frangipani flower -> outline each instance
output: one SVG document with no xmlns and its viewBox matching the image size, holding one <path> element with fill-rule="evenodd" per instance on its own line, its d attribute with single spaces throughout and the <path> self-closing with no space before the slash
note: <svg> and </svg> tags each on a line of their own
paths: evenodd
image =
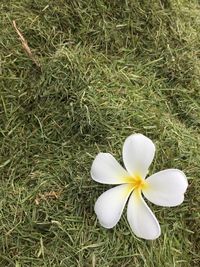
<svg viewBox="0 0 200 267">
<path fill-rule="evenodd" d="M 179 205 L 184 201 L 184 194 L 188 185 L 187 179 L 184 173 L 177 169 L 167 169 L 156 173 L 145 179 L 150 165 L 153 160 L 155 152 L 155 146 L 150 139 L 141 134 L 133 134 L 126 139 L 123 148 L 123 159 L 126 170 L 121 166 L 111 154 L 107 153 L 99 153 L 93 162 L 91 169 L 91 177 L 97 182 L 105 184 L 117 184 L 119 185 L 106 191 L 98 198 L 95 204 L 95 211 L 101 225 L 106 228 L 113 228 L 119 221 L 126 203 L 128 200 L 127 218 L 131 228 L 135 235 L 141 238 L 152 240 L 158 238 L 161 233 L 160 226 L 156 218 L 144 200 L 143 195 L 151 202 L 160 206 L 171 207 Z"/>
</svg>

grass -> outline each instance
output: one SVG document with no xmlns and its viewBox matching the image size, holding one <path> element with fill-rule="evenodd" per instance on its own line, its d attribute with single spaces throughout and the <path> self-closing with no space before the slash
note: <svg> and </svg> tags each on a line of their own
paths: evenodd
<svg viewBox="0 0 200 267">
<path fill-rule="evenodd" d="M 200 23 L 199 2 L 194 0 L 105 1 L 29 0 L 2 0 L 0 6 L 1 49 L 0 106 L 0 234 L 0 266 L 15 267 L 35 266 L 40 267 L 76 266 L 83 267 L 127 267 L 138 266 L 195 267 L 199 266 L 199 228 L 200 214 L 199 210 L 200 148 L 200 79 L 200 51 L 199 47 L 200 37 L 199 29 Z M 116 227 L 111 230 L 103 229 L 97 221 L 93 208 L 96 198 L 109 187 L 93 182 L 90 177 L 91 162 L 99 151 L 111 153 L 121 161 L 121 150 L 124 139 L 133 132 L 140 132 L 151 138 L 156 144 L 157 150 L 155 159 L 150 172 L 172 167 L 183 169 L 189 180 L 189 186 L 184 203 L 180 206 L 173 208 L 164 208 L 151 205 L 161 225 L 163 235 L 155 241 L 147 241 L 136 238 L 131 232 L 126 219 L 126 211 Z M 14 19 L 41 65 L 41 69 L 37 67 L 24 51 L 12 24 Z"/>
</svg>

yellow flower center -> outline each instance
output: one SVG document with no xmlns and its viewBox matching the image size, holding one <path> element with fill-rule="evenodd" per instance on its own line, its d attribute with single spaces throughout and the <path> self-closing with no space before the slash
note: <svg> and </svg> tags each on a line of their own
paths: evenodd
<svg viewBox="0 0 200 267">
<path fill-rule="evenodd" d="M 125 178 L 127 183 L 131 185 L 129 186 L 133 188 L 131 189 L 141 190 L 146 188 L 147 186 L 147 184 L 145 180 L 139 175 L 132 175 L 134 176 L 130 176 Z"/>
<path fill-rule="evenodd" d="M 144 179 L 143 180 L 140 176 L 136 176 L 135 178 L 134 176 L 133 183 L 132 182 L 134 189 L 143 189 L 144 188 L 146 183 Z"/>
</svg>

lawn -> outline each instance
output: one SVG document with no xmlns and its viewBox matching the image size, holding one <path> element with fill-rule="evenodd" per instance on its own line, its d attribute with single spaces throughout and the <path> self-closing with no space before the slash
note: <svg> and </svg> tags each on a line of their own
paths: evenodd
<svg viewBox="0 0 200 267">
<path fill-rule="evenodd" d="M 124 1 L 88 0 L 0 0 L 0 56 L 1 60 L 0 71 L 0 261 L 0 267 L 141 267 L 198 267 L 200 263 L 200 209 L 200 58 L 200 4 L 198 0 L 128 0 Z M 183 204 L 172 209 L 149 204 L 160 222 L 162 233 L 160 237 L 152 242 L 138 238 L 132 233 L 128 223 L 125 210 L 117 226 L 112 229 L 104 229 L 99 223 L 94 212 L 94 204 L 98 196 L 111 186 L 95 183 L 90 176 L 91 163 L 99 151 L 112 153 L 121 163 L 122 159 L 121 151 L 124 139 L 132 133 L 141 133 L 151 138 L 156 145 L 156 156 L 149 173 L 168 168 L 177 168 L 183 170 L 188 177 L 189 185 Z M 13 25 L 14 20 L 32 52 L 32 57 L 27 54 Z"/>
</svg>

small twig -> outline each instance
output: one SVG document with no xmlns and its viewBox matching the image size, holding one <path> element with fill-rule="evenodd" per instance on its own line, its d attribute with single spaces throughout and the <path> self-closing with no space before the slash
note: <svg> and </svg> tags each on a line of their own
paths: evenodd
<svg viewBox="0 0 200 267">
<path fill-rule="evenodd" d="M 60 195 L 61 195 L 61 191 L 52 191 L 48 192 L 44 192 L 43 194 L 39 193 L 37 197 L 36 195 L 35 202 L 36 203 L 34 204 L 39 205 L 42 200 L 48 201 L 46 200 L 51 199 L 59 199 Z"/>
<path fill-rule="evenodd" d="M 41 68 L 41 66 L 37 60 L 36 60 L 31 51 L 31 49 L 30 49 L 26 40 L 23 36 L 22 34 L 17 27 L 16 24 L 15 19 L 13 22 L 13 25 L 22 43 L 22 45 L 24 49 L 27 54 L 35 64 L 37 67 Z"/>
</svg>

